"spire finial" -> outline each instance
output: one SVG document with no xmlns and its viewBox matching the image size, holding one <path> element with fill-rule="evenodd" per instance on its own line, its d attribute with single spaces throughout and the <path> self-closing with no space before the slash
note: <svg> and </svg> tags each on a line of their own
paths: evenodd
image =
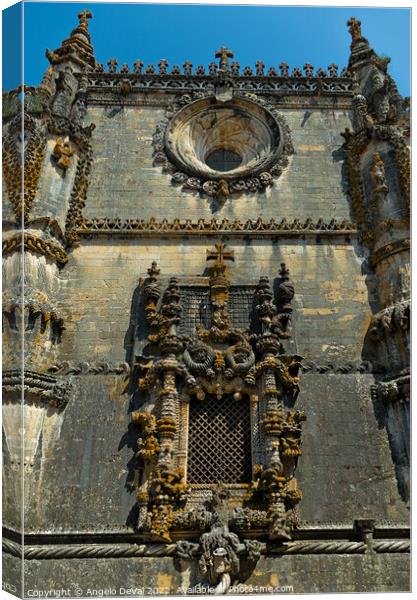
<svg viewBox="0 0 417 600">
<path fill-rule="evenodd" d="M 356 17 L 350 17 L 352 18 L 347 21 L 347 25 L 349 28 L 349 33 L 351 34 L 352 38 L 352 42 L 356 42 L 362 38 L 361 27 L 361 21 L 355 18 Z"/>
<path fill-rule="evenodd" d="M 86 39 L 90 44 L 90 36 L 88 28 L 88 20 L 93 17 L 92 13 L 87 9 L 82 10 L 77 16 L 79 20 L 77 27 L 71 31 L 70 39 L 74 37 L 82 37 Z"/>
<path fill-rule="evenodd" d="M 79 20 L 79 25 L 88 29 L 88 20 L 94 17 L 93 16 L 92 14 L 88 9 L 84 9 L 84 10 L 80 12 L 77 16 Z"/>
<path fill-rule="evenodd" d="M 61 47 L 52 52 L 48 50 L 46 52 L 47 57 L 52 65 L 71 62 L 77 66 L 75 68 L 82 71 L 86 68 L 95 68 L 96 64 L 93 47 L 92 48 L 90 34 L 88 28 L 88 20 L 94 16 L 87 8 L 77 14 L 79 22 L 75 28 L 71 32 L 69 37 L 62 42 Z"/>
</svg>

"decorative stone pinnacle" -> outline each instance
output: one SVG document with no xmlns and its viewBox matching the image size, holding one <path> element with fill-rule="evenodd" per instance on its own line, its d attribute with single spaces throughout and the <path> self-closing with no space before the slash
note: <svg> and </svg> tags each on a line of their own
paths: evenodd
<svg viewBox="0 0 417 600">
<path fill-rule="evenodd" d="M 305 63 L 303 67 L 306 77 L 312 77 L 313 75 L 313 69 L 314 69 L 313 65 L 309 63 Z"/>
<path fill-rule="evenodd" d="M 263 61 L 259 60 L 255 63 L 256 71 L 256 75 L 259 76 L 263 76 L 264 74 L 264 70 L 265 64 Z"/>
<path fill-rule="evenodd" d="M 161 59 L 158 63 L 159 73 L 163 75 L 167 73 L 168 63 L 169 62 L 165 59 Z"/>
<path fill-rule="evenodd" d="M 192 70 L 193 64 L 191 61 L 187 60 L 186 60 L 183 65 L 184 73 L 185 75 L 190 76 L 192 75 Z"/>
<path fill-rule="evenodd" d="M 281 76 L 284 77 L 288 77 L 289 67 L 288 63 L 284 62 L 281 62 L 279 66 L 279 68 L 281 71 Z"/>
<path fill-rule="evenodd" d="M 234 250 L 225 250 L 225 243 L 215 243 L 215 251 L 210 250 L 206 250 L 207 256 L 206 260 L 216 260 L 214 267 L 220 269 L 224 269 L 226 265 L 223 261 L 228 260 L 234 261 Z"/>
<path fill-rule="evenodd" d="M 225 73 L 229 72 L 228 71 L 228 67 L 229 59 L 234 57 L 234 53 L 230 50 L 229 51 L 226 47 L 222 46 L 215 54 L 215 57 L 220 59 L 219 63 L 220 71 L 220 72 Z"/>
<path fill-rule="evenodd" d="M 154 260 L 154 262 L 152 262 L 151 266 L 147 271 L 151 279 L 156 279 L 160 272 L 160 269 L 157 268 L 157 264 Z"/>
<path fill-rule="evenodd" d="M 333 63 L 328 66 L 328 69 L 330 77 L 338 77 L 338 65 L 334 63 Z"/>
<path fill-rule="evenodd" d="M 134 72 L 140 74 L 142 71 L 143 66 L 143 62 L 139 59 L 133 63 L 134 68 Z"/>
<path fill-rule="evenodd" d="M 349 28 L 349 33 L 351 34 L 352 38 L 352 42 L 356 42 L 362 38 L 361 27 L 361 21 L 360 21 L 354 17 L 351 18 L 351 19 L 347 21 L 347 25 Z"/>
<path fill-rule="evenodd" d="M 46 50 L 46 56 L 52 65 L 64 63 L 71 61 L 75 63 L 83 70 L 87 67 L 95 69 L 96 65 L 93 48 L 91 44 L 91 37 L 88 28 L 88 20 L 94 16 L 87 8 L 77 14 L 79 21 L 77 25 L 71 32 L 69 38 L 63 41 L 60 48 L 58 48 L 53 52 Z"/>
<path fill-rule="evenodd" d="M 115 73 L 117 68 L 118 62 L 116 59 L 112 58 L 107 63 L 109 70 L 110 73 Z"/>
<path fill-rule="evenodd" d="M 290 274 L 289 270 L 286 266 L 286 263 L 281 263 L 279 273 L 282 279 L 288 280 L 289 278 L 289 274 Z"/>
</svg>

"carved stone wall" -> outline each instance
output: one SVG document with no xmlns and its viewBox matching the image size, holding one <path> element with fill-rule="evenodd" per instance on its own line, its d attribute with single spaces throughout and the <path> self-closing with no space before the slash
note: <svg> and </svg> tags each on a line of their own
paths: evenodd
<svg viewBox="0 0 417 600">
<path fill-rule="evenodd" d="M 113 107 L 91 106 L 86 117 L 97 125 L 92 138 L 96 159 L 92 167 L 89 191 L 89 202 L 85 213 L 87 218 L 116 218 L 123 220 L 142 218 L 146 221 L 156 216 L 149 202 L 157 202 L 162 215 L 169 221 L 190 219 L 193 223 L 202 218 L 209 221 L 213 218 L 245 221 L 261 215 L 266 222 L 273 218 L 279 223 L 284 216 L 289 222 L 296 218 L 303 222 L 310 217 L 315 223 L 321 218 L 328 222 L 333 218 L 339 220 L 350 220 L 351 216 L 341 185 L 343 158 L 341 151 L 343 140 L 339 133 L 351 125 L 349 111 L 342 108 L 327 110 L 310 106 L 306 101 L 298 107 L 288 107 L 277 98 L 270 98 L 269 103 L 277 109 L 290 128 L 294 154 L 290 156 L 291 168 L 284 168 L 282 174 L 267 189 L 233 194 L 220 205 L 199 192 L 185 189 L 182 184 L 171 184 L 172 174 L 163 171 L 162 165 L 154 162 L 153 139 L 157 126 L 165 116 L 167 102 L 172 102 L 176 96 L 169 95 L 167 99 L 153 96 L 152 107 L 144 104 L 145 100 L 140 94 L 137 106 Z M 104 176 L 108 182 L 104 190 L 101 185 Z M 106 133 L 112 130 L 113 144 Z M 308 174 L 315 173 L 314 182 Z"/>
<path fill-rule="evenodd" d="M 4 211 L 3 276 L 4 406 L 5 568 L 18 583 L 20 510 L 24 502 L 26 586 L 38 587 L 37 576 L 53 587 L 113 588 L 147 586 L 172 593 L 191 593 L 188 588 L 203 584 L 222 594 L 240 583 L 243 592 L 261 592 L 292 584 L 294 592 L 408 590 L 409 416 L 409 187 L 410 179 L 408 107 L 388 73 L 386 61 L 375 54 L 354 18 L 349 23 L 352 42 L 349 69 L 290 68 L 285 63 L 267 69 L 262 61 L 241 70 L 231 51 L 221 47 L 208 69 L 185 62 L 183 68 L 160 61 L 157 67 L 136 61 L 133 67 L 109 59 L 107 72 L 95 60 L 88 28 L 89 11 L 83 11 L 69 38 L 47 56 L 51 64 L 38 88 L 25 88 L 27 137 L 19 138 L 19 89 L 4 95 Z M 231 469 L 243 469 L 239 482 L 223 481 L 223 487 L 187 476 L 189 454 L 197 435 L 191 403 L 200 403 L 213 416 L 220 401 L 237 403 L 235 429 L 245 422 L 244 441 L 251 446 L 244 464 L 228 463 Z M 219 149 L 237 154 L 241 165 L 218 172 L 210 166 L 210 154 Z M 24 378 L 19 367 L 22 349 L 26 355 Z M 27 182 L 22 198 L 20 180 L 22 168 Z M 24 427 L 26 453 L 19 452 Z M 26 148 L 23 166 L 18 161 L 21 148 Z M 27 477 L 22 495 L 21 472 Z"/>
</svg>

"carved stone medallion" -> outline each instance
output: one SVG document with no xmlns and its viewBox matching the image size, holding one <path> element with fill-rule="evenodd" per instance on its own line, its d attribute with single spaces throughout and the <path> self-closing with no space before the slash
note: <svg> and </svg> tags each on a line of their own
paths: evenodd
<svg viewBox="0 0 417 600">
<path fill-rule="evenodd" d="M 234 95 L 225 101 L 221 101 L 218 94 L 194 100 L 184 97 L 175 105 L 168 109 L 168 116 L 158 125 L 154 138 L 154 162 L 163 166 L 171 173 L 173 183 L 182 185 L 184 189 L 190 189 L 215 198 L 225 198 L 235 193 L 262 191 L 273 183 L 273 177 L 278 177 L 289 162 L 288 158 L 293 152 L 289 128 L 282 115 L 265 100 L 255 100 L 247 95 Z"/>
</svg>

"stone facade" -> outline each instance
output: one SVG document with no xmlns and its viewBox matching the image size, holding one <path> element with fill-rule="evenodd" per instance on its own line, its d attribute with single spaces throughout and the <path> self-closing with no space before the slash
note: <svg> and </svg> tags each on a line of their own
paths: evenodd
<svg viewBox="0 0 417 600">
<path fill-rule="evenodd" d="M 21 135 L 20 89 L 4 95 L 3 305 L 4 573 L 19 596 L 29 589 L 58 589 L 107 590 L 107 595 L 119 595 L 121 588 L 147 594 L 190 593 L 199 586 L 219 593 L 289 591 L 299 592 L 404 591 L 409 590 L 409 192 L 410 176 L 408 103 L 399 94 L 383 60 L 371 48 L 356 19 L 350 19 L 351 55 L 347 69 L 290 69 L 285 63 L 267 71 L 261 61 L 241 70 L 230 51 L 222 47 L 209 67 L 134 64 L 133 70 L 110 59 L 107 72 L 95 59 L 88 28 L 89 11 L 81 12 L 78 25 L 56 51 L 46 53 L 51 64 L 38 88 L 25 88 L 25 141 Z M 220 152 L 237 162 L 231 170 L 216 162 Z M 24 519 L 24 591 L 21 579 L 23 509 Z M 25 146 L 23 196 L 19 152 Z M 26 354 L 24 380 L 20 368 L 22 351 Z"/>
</svg>

